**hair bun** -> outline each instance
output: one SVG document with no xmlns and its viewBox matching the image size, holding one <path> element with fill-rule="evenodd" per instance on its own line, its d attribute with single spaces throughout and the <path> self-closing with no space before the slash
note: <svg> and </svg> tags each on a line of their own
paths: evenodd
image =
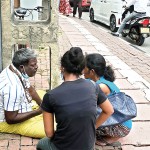
<svg viewBox="0 0 150 150">
<path fill-rule="evenodd" d="M 70 62 L 75 65 L 77 66 L 78 65 L 84 60 L 84 58 L 81 48 L 77 47 L 73 47 L 70 49 L 69 58 Z"/>
<path fill-rule="evenodd" d="M 61 66 L 64 67 L 65 71 L 69 73 L 72 73 L 77 75 L 81 75 L 83 70 L 85 67 L 85 59 L 81 48 L 77 47 L 73 47 L 65 53 L 61 59 Z"/>
</svg>

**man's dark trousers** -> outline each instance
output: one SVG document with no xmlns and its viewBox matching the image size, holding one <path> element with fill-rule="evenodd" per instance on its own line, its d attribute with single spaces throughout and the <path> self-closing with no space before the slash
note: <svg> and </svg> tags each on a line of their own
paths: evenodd
<svg viewBox="0 0 150 150">
<path fill-rule="evenodd" d="M 77 15 L 76 14 L 77 8 L 78 6 L 78 10 L 79 18 L 83 17 L 82 16 L 82 0 L 74 0 L 73 7 L 73 16 Z"/>
</svg>

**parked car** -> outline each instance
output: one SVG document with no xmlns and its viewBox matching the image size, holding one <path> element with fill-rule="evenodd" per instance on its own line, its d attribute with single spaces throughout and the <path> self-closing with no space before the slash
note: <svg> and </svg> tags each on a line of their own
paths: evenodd
<svg viewBox="0 0 150 150">
<path fill-rule="evenodd" d="M 123 9 L 122 7 L 123 5 L 123 1 L 121 0 L 92 0 L 91 3 L 90 9 L 89 12 L 90 21 L 93 22 L 95 20 L 103 23 L 109 26 L 110 26 L 110 30 L 112 31 L 116 31 L 119 26 L 120 26 Z"/>
<path fill-rule="evenodd" d="M 83 10 L 89 10 L 91 4 L 91 0 L 82 0 L 82 6 Z M 73 7 L 73 1 L 75 0 L 69 0 L 71 7 Z"/>
<path fill-rule="evenodd" d="M 111 28 L 109 29 L 113 32 L 117 31 L 117 30 L 120 25 L 122 20 L 121 17 L 122 19 L 122 14 L 124 11 L 123 4 L 124 6 L 124 0 L 92 0 L 91 3 L 89 13 L 90 20 L 91 22 L 95 21 L 93 20 L 98 21 L 105 24 Z M 150 16 L 150 0 L 149 0 L 147 6 L 146 10 L 147 14 L 147 16 Z"/>
<path fill-rule="evenodd" d="M 89 10 L 91 4 L 91 0 L 82 0 L 82 6 L 83 10 Z"/>
</svg>

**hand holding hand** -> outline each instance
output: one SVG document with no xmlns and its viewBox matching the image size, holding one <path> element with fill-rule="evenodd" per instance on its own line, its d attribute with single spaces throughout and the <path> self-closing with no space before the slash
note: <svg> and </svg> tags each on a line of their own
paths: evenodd
<svg viewBox="0 0 150 150">
<path fill-rule="evenodd" d="M 40 115 L 42 113 L 42 109 L 40 107 L 34 111 L 38 112 L 37 113 L 37 115 Z"/>
</svg>

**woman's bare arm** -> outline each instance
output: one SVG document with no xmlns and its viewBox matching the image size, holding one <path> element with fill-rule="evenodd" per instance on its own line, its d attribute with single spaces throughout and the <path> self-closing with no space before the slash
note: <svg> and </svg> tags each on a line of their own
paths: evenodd
<svg viewBox="0 0 150 150">
<path fill-rule="evenodd" d="M 45 132 L 47 137 L 51 138 L 54 134 L 54 115 L 51 113 L 49 113 L 45 111 L 43 111 L 43 117 Z"/>
<path fill-rule="evenodd" d="M 104 123 L 114 112 L 114 110 L 109 100 L 108 99 L 101 104 L 99 106 L 102 110 L 102 112 L 99 116 L 96 121 L 96 129 Z"/>
</svg>

